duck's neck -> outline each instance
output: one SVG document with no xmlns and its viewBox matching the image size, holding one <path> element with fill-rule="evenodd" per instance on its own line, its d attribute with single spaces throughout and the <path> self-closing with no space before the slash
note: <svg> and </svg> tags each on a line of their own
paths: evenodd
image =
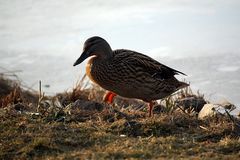
<svg viewBox="0 0 240 160">
<path fill-rule="evenodd" d="M 99 55 L 99 60 L 108 60 L 112 58 L 113 56 L 113 52 L 111 48 L 109 47 L 111 46 L 108 47 L 103 50 L 103 55 L 102 53 L 100 57 Z"/>
<path fill-rule="evenodd" d="M 113 54 L 112 50 L 105 50 L 107 51 L 102 51 L 104 52 L 100 54 L 95 56 L 94 59 L 94 61 L 100 61 L 98 62 L 103 61 L 101 62 L 111 60 L 113 58 Z"/>
<path fill-rule="evenodd" d="M 101 60 L 99 61 L 103 60 L 107 60 L 112 58 L 113 56 L 113 51 L 110 46 L 105 40 L 101 45 L 100 43 L 101 48 L 96 55 L 97 55 L 97 58 L 95 58 Z"/>
<path fill-rule="evenodd" d="M 97 78 L 100 73 L 98 72 L 103 70 L 105 71 L 107 64 L 111 61 L 112 57 L 110 55 L 108 56 L 103 57 L 101 56 L 92 56 L 89 60 L 86 66 L 86 73 L 89 78 L 94 82 L 98 84 L 100 83 L 98 81 Z"/>
</svg>

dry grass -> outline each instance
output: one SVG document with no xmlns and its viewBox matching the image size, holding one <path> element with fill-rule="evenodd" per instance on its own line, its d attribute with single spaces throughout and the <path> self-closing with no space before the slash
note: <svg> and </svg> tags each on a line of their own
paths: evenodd
<svg viewBox="0 0 240 160">
<path fill-rule="evenodd" d="M 222 116 L 214 117 L 204 120 L 198 120 L 195 114 L 191 114 L 178 109 L 176 105 L 176 100 L 183 96 L 194 96 L 199 97 L 199 95 L 194 95 L 187 89 L 178 94 L 173 97 L 168 97 L 159 104 L 154 111 L 154 117 L 151 118 L 147 117 L 147 110 L 143 102 L 135 100 L 124 99 L 120 97 L 116 97 L 113 105 L 103 104 L 102 99 L 104 94 L 103 90 L 96 86 L 86 85 L 85 79 L 82 79 L 71 92 L 63 93 L 57 95 L 53 97 L 48 97 L 41 93 L 38 101 L 32 102 L 24 95 L 25 91 L 17 86 L 9 86 L 10 90 L 6 93 L 2 94 L 0 99 L 2 106 L 0 110 L 0 159 L 107 159 L 171 159 L 240 159 L 240 142 L 238 121 L 227 116 Z"/>
</svg>

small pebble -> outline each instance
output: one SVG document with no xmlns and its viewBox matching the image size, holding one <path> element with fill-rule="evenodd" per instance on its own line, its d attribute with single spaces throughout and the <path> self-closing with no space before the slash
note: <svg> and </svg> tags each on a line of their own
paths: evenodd
<svg viewBox="0 0 240 160">
<path fill-rule="evenodd" d="M 127 136 L 125 134 L 121 134 L 120 137 L 124 137 L 123 138 Z"/>
</svg>

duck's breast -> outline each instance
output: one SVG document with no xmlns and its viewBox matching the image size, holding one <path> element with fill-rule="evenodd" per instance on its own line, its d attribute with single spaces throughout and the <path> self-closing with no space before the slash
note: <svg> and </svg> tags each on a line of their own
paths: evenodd
<svg viewBox="0 0 240 160">
<path fill-rule="evenodd" d="M 94 56 L 90 58 L 87 63 L 86 68 L 86 74 L 89 78 L 89 79 L 95 83 L 97 83 L 91 73 L 92 71 L 93 60 L 97 57 Z"/>
</svg>

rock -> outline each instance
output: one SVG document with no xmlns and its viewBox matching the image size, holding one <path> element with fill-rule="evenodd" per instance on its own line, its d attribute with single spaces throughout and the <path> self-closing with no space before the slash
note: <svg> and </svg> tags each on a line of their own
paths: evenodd
<svg viewBox="0 0 240 160">
<path fill-rule="evenodd" d="M 21 103 L 18 103 L 14 105 L 14 109 L 18 111 L 22 111 L 27 108 L 26 107 L 26 106 Z"/>
<path fill-rule="evenodd" d="M 216 104 L 205 104 L 200 112 L 199 111 L 198 117 L 199 119 L 203 119 L 208 117 L 212 117 L 218 115 L 227 116 L 231 115 L 232 116 L 235 118 L 239 118 L 235 109 L 237 108 L 236 106 L 228 102 L 224 102 L 226 103 Z"/>
<path fill-rule="evenodd" d="M 123 130 L 122 130 L 124 134 L 125 134 L 129 136 L 133 136 L 135 137 L 143 135 L 142 123 L 135 121 L 126 121 L 123 125 Z"/>
<path fill-rule="evenodd" d="M 203 107 L 207 102 L 205 101 L 203 97 L 184 97 L 186 98 L 179 99 L 178 98 L 175 102 L 178 107 L 182 107 L 183 111 L 184 110 L 190 111 L 193 110 L 197 112 L 200 112 Z"/>
<path fill-rule="evenodd" d="M 218 115 L 216 114 L 220 114 L 221 113 L 217 111 L 217 107 L 218 108 L 221 106 L 214 104 L 205 104 L 201 110 L 198 115 L 198 119 L 204 119 L 208 117 L 212 117 Z"/>
<path fill-rule="evenodd" d="M 67 115 L 65 116 L 64 117 L 64 121 L 71 122 L 71 121 L 78 122 L 84 122 L 91 119 L 96 118 L 96 113 L 102 112 L 105 106 L 99 103 L 92 101 L 84 100 L 78 99 L 80 100 L 77 100 L 73 103 L 68 104 L 63 110 L 63 112 Z M 61 118 L 60 120 L 62 120 Z"/>
<path fill-rule="evenodd" d="M 227 100 L 223 100 L 225 101 L 220 102 L 219 106 L 220 104 L 222 107 L 231 111 L 237 108 L 236 107 L 236 106 L 228 101 Z"/>
<path fill-rule="evenodd" d="M 82 110 L 95 111 L 93 110 L 102 111 L 104 107 L 102 104 L 92 101 L 80 100 L 76 100 L 72 105 L 72 109 L 77 107 L 78 109 Z"/>
<path fill-rule="evenodd" d="M 234 133 L 239 136 L 240 136 L 240 122 L 238 121 L 239 122 L 235 122 L 233 126 L 233 133 Z"/>
<path fill-rule="evenodd" d="M 158 104 L 153 107 L 153 112 L 154 114 L 158 114 L 163 113 L 166 109 L 166 107 L 160 104 Z"/>
<path fill-rule="evenodd" d="M 129 108 L 135 110 L 143 110 L 147 107 L 147 103 L 146 103 L 141 100 L 134 99 L 122 97 L 121 96 L 118 96 L 114 97 L 114 103 L 121 108 Z"/>
</svg>

